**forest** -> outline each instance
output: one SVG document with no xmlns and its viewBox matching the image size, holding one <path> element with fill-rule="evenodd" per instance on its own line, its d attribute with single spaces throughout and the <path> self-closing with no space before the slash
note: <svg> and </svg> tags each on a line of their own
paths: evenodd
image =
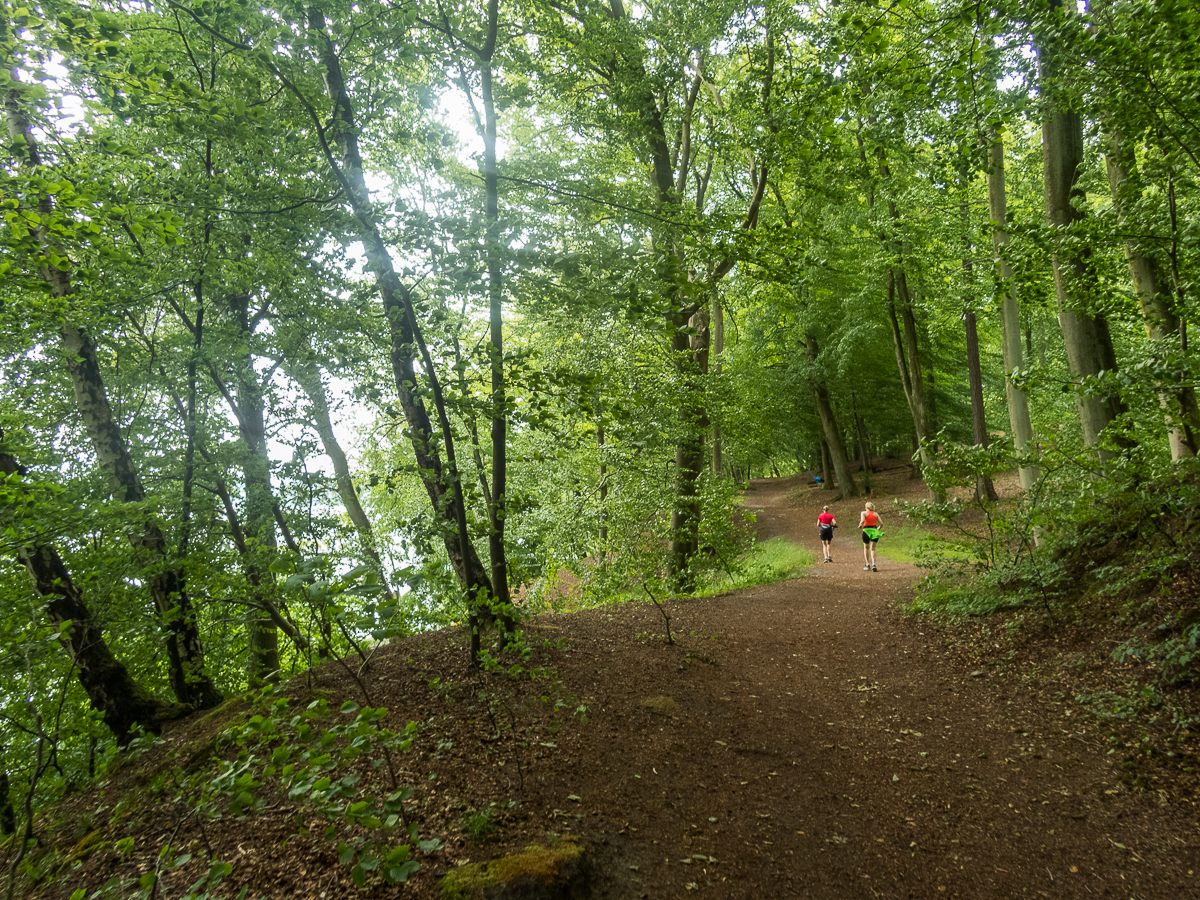
<svg viewBox="0 0 1200 900">
<path fill-rule="evenodd" d="M 1050 602 L 1076 577 L 1061 548 L 1123 535 L 1141 555 L 1096 577 L 1164 591 L 1193 553 L 1200 412 L 1188 325 L 1200 298 L 1200 6 L 1178 0 L 992 0 L 828 0 L 812 3 L 652 0 L 267 0 L 0 0 L 5 145 L 0 164 L 0 528 L 0 832 L 30 836 L 35 812 L 95 777 L 126 747 L 189 715 L 406 635 L 459 627 L 472 666 L 501 666 L 527 611 L 696 594 L 737 573 L 753 552 L 739 496 L 750 478 L 804 473 L 844 500 L 870 494 L 875 460 L 902 460 L 930 498 L 903 511 L 916 522 L 973 521 L 935 572 L 935 598 L 971 597 L 967 613 Z M 1195 669 L 1200 631 L 1194 612 L 1170 620 L 1155 652 L 1180 674 Z M 1019 472 L 1020 497 L 1000 502 L 992 477 Z"/>
</svg>

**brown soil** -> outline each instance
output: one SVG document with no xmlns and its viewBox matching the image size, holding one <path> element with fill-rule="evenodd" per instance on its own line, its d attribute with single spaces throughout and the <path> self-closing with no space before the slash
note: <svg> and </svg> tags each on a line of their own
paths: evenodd
<svg viewBox="0 0 1200 900">
<path fill-rule="evenodd" d="M 366 676 L 375 704 L 388 706 L 390 727 L 422 723 L 415 750 L 401 758 L 403 780 L 417 787 L 411 809 L 425 836 L 442 836 L 443 849 L 419 856 L 422 868 L 404 889 L 369 884 L 364 896 L 436 898 L 438 876 L 462 861 L 488 859 L 544 840 L 547 832 L 578 835 L 601 865 L 592 881 L 596 898 L 908 898 L 1109 897 L 1173 900 L 1200 895 L 1200 854 L 1194 806 L 1128 787 L 1096 729 L 1068 704 L 1046 702 L 1014 672 L 963 659 L 934 625 L 895 611 L 921 573 L 910 565 L 888 562 L 885 536 L 877 572 L 864 572 L 855 503 L 839 503 L 834 559 L 798 580 L 701 599 L 666 603 L 674 645 L 664 642 L 664 617 L 652 604 L 631 604 L 535 618 L 528 631 L 533 664 L 553 668 L 562 683 L 473 675 L 466 669 L 462 635 L 443 633 L 418 637 L 380 651 Z M 295 838 L 296 809 L 279 802 L 253 817 L 212 822 L 205 836 L 217 855 L 236 867 L 221 889 L 232 896 L 248 881 L 252 897 L 334 899 L 355 893 L 330 847 Z M 758 510 L 760 536 L 784 535 L 819 553 L 814 519 L 830 494 L 788 479 L 752 482 L 745 503 Z M 164 802 L 138 811 L 134 863 L 149 867 L 158 841 L 196 846 L 197 828 Z M 93 889 L 120 865 L 114 853 L 96 853 L 68 882 Z M 469 837 L 463 816 L 489 809 L 497 827 L 488 841 Z M 876 497 L 916 492 L 899 470 L 876 481 Z M 337 669 L 326 668 L 315 686 L 354 696 L 355 688 Z M 198 860 L 178 876 L 182 885 L 200 876 Z M 566 650 L 542 649 L 543 642 L 564 639 Z M 568 713 L 585 705 L 586 723 Z M 890 503 L 878 503 L 887 522 Z"/>
</svg>

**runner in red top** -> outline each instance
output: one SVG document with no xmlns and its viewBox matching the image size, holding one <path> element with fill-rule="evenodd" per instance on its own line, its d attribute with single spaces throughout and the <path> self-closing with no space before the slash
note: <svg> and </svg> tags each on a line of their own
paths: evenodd
<svg viewBox="0 0 1200 900">
<path fill-rule="evenodd" d="M 831 513 L 827 505 L 823 507 L 823 513 L 819 515 L 818 519 L 819 529 L 819 536 L 823 546 L 825 562 L 832 563 L 831 552 L 831 542 L 833 535 L 833 529 L 837 527 L 836 517 Z"/>
<path fill-rule="evenodd" d="M 873 503 L 868 500 L 860 517 L 859 527 L 861 532 L 864 549 L 864 570 L 877 571 L 875 560 L 875 549 L 882 531 L 882 520 L 875 511 Z"/>
</svg>

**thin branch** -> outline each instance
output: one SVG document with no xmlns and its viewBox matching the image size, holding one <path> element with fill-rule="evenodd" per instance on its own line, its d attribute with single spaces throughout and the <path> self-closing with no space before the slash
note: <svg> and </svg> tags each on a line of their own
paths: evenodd
<svg viewBox="0 0 1200 900">
<path fill-rule="evenodd" d="M 627 212 L 666 224 L 680 225 L 681 223 L 654 213 L 611 201 L 601 199 L 583 192 L 560 188 L 544 183 L 512 176 L 498 175 L 499 180 L 507 181 L 525 186 L 539 189 L 549 193 L 585 200 L 602 206 Z M 483 180 L 483 174 L 472 172 L 473 177 Z M 695 225 L 688 225 L 684 223 L 682 227 L 695 229 Z"/>
</svg>

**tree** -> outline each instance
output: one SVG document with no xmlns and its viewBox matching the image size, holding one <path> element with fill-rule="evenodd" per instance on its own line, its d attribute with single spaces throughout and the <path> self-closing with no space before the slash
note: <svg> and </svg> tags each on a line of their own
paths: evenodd
<svg viewBox="0 0 1200 900">
<path fill-rule="evenodd" d="M 16 559 L 28 572 L 33 590 L 45 607 L 45 612 L 57 631 L 55 636 L 70 655 L 75 673 L 95 710 L 100 714 L 119 744 L 123 747 L 133 737 L 135 727 L 157 734 L 165 723 L 191 711 L 188 705 L 166 703 L 155 698 L 131 676 L 128 670 L 112 653 L 60 555 L 51 545 L 31 535 L 20 535 L 25 529 L 22 521 L 40 501 L 28 484 L 26 471 L 7 450 L 0 449 L 0 473 L 6 477 L 3 487 L 6 527 L 10 533 L 22 537 L 16 544 Z M 0 448 L 4 443 L 4 433 L 0 430 Z M 12 516 L 14 511 L 24 511 L 24 516 Z"/>
<path fill-rule="evenodd" d="M 1052 258 L 1059 321 L 1072 373 L 1081 380 L 1116 371 L 1117 361 L 1107 317 L 1095 309 L 1094 289 L 1095 280 L 1087 249 L 1071 242 L 1072 226 L 1084 218 L 1079 180 L 1085 157 L 1081 113 L 1073 108 L 1055 80 L 1061 65 L 1057 30 L 1072 26 L 1071 17 L 1057 0 L 1052 0 L 1038 50 L 1041 82 L 1049 92 L 1043 116 L 1044 183 L 1046 220 L 1056 246 Z M 1105 429 L 1124 411 L 1124 404 L 1114 392 L 1089 390 L 1078 394 L 1079 415 L 1086 445 L 1097 448 L 1101 459 L 1111 458 L 1111 451 L 1100 446 Z"/>
<path fill-rule="evenodd" d="M 705 397 L 711 341 L 711 311 L 718 283 L 731 272 L 740 256 L 739 235 L 713 246 L 690 247 L 689 223 L 705 212 L 713 163 L 699 167 L 702 144 L 696 138 L 705 84 L 711 97 L 714 118 L 725 121 L 721 88 L 709 80 L 713 47 L 731 13 L 722 6 L 679 12 L 694 26 L 686 36 L 670 32 L 665 9 L 644 17 L 633 17 L 619 0 L 553 12 L 555 39 L 572 50 L 558 70 L 545 66 L 552 78 L 585 76 L 606 103 L 596 104 L 574 85 L 568 90 L 600 121 L 618 133 L 649 169 L 651 197 L 639 198 L 649 209 L 648 239 L 656 258 L 659 301 L 680 385 L 672 521 L 670 576 L 675 589 L 685 592 L 695 589 L 694 561 L 699 545 L 701 483 L 710 421 Z M 774 50 L 769 21 L 772 11 L 764 11 L 763 20 L 737 29 L 738 44 L 733 51 L 749 61 L 760 112 L 770 124 Z M 769 177 L 769 147 L 750 147 L 750 192 L 738 199 L 744 210 L 738 230 L 743 234 L 755 230 Z M 695 182 L 695 216 L 689 216 L 685 194 Z M 761 46 L 750 45 L 747 36 L 756 30 L 764 35 Z"/>
<path fill-rule="evenodd" d="M 1014 269 L 1005 251 L 1010 238 L 1007 229 L 1007 200 L 1004 171 L 1004 146 L 1001 132 L 994 131 L 987 136 L 987 177 L 989 216 L 992 227 L 992 243 L 1000 301 L 999 306 L 1007 406 L 1014 444 L 1020 460 L 1025 463 L 1030 453 L 1033 436 L 1027 396 L 1014 382 L 1013 373 L 1022 367 L 1020 315 Z M 1037 465 L 1023 464 L 1018 471 L 1022 490 L 1031 490 L 1038 477 Z"/>
<path fill-rule="evenodd" d="M 439 18 L 430 23 L 432 28 L 474 60 L 480 93 L 482 116 L 475 106 L 473 86 L 463 65 L 459 63 L 459 79 L 474 114 L 476 129 L 483 141 L 483 161 L 485 240 L 489 329 L 489 349 L 491 425 L 491 486 L 484 493 L 488 515 L 491 586 L 495 601 L 503 606 L 511 605 L 508 581 L 508 568 L 504 536 L 507 516 L 507 471 L 508 401 L 505 374 L 503 304 L 504 295 L 502 234 L 504 230 L 499 208 L 498 128 L 495 80 L 501 20 L 498 0 L 488 0 L 482 27 L 468 37 L 466 23 L 453 24 L 445 7 L 439 7 Z"/>
<path fill-rule="evenodd" d="M 41 250 L 36 263 L 52 296 L 63 304 L 65 314 L 61 331 L 61 351 L 75 394 L 76 404 L 100 464 L 106 471 L 113 496 L 127 504 L 143 504 L 147 496 L 137 469 L 111 408 L 91 335 L 75 321 L 70 310 L 76 290 L 71 273 L 70 252 L 51 228 L 58 215 L 52 196 L 36 187 L 44 181 L 42 156 L 28 112 L 29 92 L 23 85 L 14 51 L 14 40 L 7 22 L 0 21 L 0 44 L 6 49 L 4 68 L 9 74 L 9 86 L 4 96 L 9 137 L 30 177 L 37 223 L 29 227 L 30 238 Z M 143 513 L 140 524 L 129 531 L 129 540 L 141 562 L 149 571 L 150 592 L 167 633 L 167 647 L 173 691 L 180 702 L 208 709 L 223 699 L 206 671 L 197 624 L 177 561 L 171 560 L 164 533 L 151 514 Z"/>
<path fill-rule="evenodd" d="M 474 548 L 468 532 L 465 503 L 452 432 L 436 370 L 424 342 L 411 290 L 398 278 L 371 203 L 358 146 L 353 105 L 326 18 L 314 6 L 306 24 L 317 46 L 335 124 L 327 138 L 315 108 L 309 108 L 314 127 L 322 142 L 322 155 L 332 177 L 339 183 L 359 225 L 368 260 L 390 326 L 392 367 L 397 392 L 409 426 L 413 449 L 433 508 L 443 518 L 446 549 L 469 599 L 473 635 L 472 656 L 478 655 L 478 632 L 487 602 L 496 591 Z M 447 460 L 444 470 L 431 422 L 416 388 L 419 382 L 414 365 L 418 349 L 437 411 Z M 304 96 L 288 77 L 272 66 L 280 81 L 304 103 Z M 333 147 L 340 147 L 342 159 L 335 157 Z"/>
</svg>

